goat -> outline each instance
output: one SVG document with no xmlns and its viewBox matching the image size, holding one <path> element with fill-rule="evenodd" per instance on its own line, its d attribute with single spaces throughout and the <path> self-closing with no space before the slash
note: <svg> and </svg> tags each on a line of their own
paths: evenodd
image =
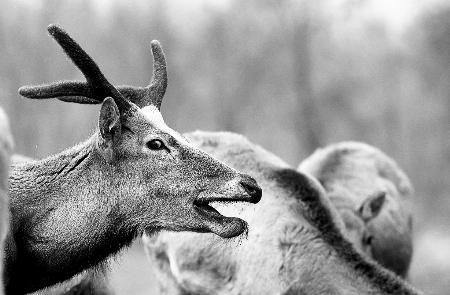
<svg viewBox="0 0 450 295">
<path fill-rule="evenodd" d="M 248 239 L 237 242 L 221 240 L 211 234 L 179 233 L 162 232 L 155 236 L 144 235 L 143 240 L 162 294 L 316 294 L 419 294 L 410 285 L 390 271 L 363 257 L 342 234 L 337 213 L 327 198 L 323 189 L 317 181 L 303 173 L 292 169 L 280 159 L 239 135 L 228 133 L 196 132 L 184 135 L 195 145 L 233 167 L 252 175 L 263 188 L 263 198 L 259 204 L 251 207 L 240 204 L 217 207 L 224 214 L 231 213 L 245 219 L 249 223 Z"/>
<path fill-rule="evenodd" d="M 143 232 L 154 233 L 162 229 L 180 231 L 212 232 L 223 238 L 235 237 L 247 231 L 246 222 L 241 219 L 222 216 L 209 203 L 244 202 L 257 203 L 261 197 L 261 190 L 254 179 L 233 169 L 196 148 L 183 137 L 165 124 L 159 110 L 167 84 L 166 62 L 159 42 L 152 40 L 151 47 L 154 58 L 153 77 L 149 86 L 141 88 L 128 86 L 117 88 L 109 83 L 93 60 L 64 30 L 52 24 L 47 30 L 86 77 L 86 82 L 66 81 L 39 86 L 27 86 L 19 89 L 20 94 L 29 98 L 59 98 L 64 101 L 77 102 L 101 103 L 98 129 L 88 140 L 53 156 L 40 160 L 12 164 L 9 180 L 11 230 L 6 242 L 6 293 L 11 294 L 21 294 L 35 291 L 68 279 L 84 270 L 101 266 L 102 262 L 128 245 Z"/>
<path fill-rule="evenodd" d="M 8 118 L 1 107 L 0 110 L 0 295 L 4 294 L 3 270 L 4 252 L 4 244 L 9 228 L 9 210 L 8 187 L 9 164 L 13 146 L 13 141 L 9 126 Z"/>
<path fill-rule="evenodd" d="M 301 163 L 298 169 L 315 177 L 325 189 L 332 203 L 336 207 L 344 222 L 347 236 L 350 240 L 359 250 L 402 277 L 407 277 L 413 251 L 412 238 L 412 217 L 408 206 L 413 190 L 412 186 L 408 178 L 395 161 L 373 146 L 358 142 L 342 142 L 319 149 Z"/>
</svg>

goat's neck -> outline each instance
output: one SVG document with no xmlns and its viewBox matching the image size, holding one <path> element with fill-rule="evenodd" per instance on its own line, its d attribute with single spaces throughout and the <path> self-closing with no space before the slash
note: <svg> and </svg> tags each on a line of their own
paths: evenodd
<svg viewBox="0 0 450 295">
<path fill-rule="evenodd" d="M 111 171 L 96 150 L 96 138 L 94 135 L 91 139 L 59 154 L 45 159 L 11 166 L 10 187 L 12 222 L 12 228 L 9 242 L 7 268 L 8 286 L 31 289 L 20 289 L 11 290 L 11 294 L 27 292 L 64 280 L 85 269 L 96 265 L 132 241 L 133 233 L 122 228 L 116 204 L 118 194 L 113 192 L 112 175 L 108 175 Z M 26 278 L 27 284 L 17 283 Z"/>
</svg>

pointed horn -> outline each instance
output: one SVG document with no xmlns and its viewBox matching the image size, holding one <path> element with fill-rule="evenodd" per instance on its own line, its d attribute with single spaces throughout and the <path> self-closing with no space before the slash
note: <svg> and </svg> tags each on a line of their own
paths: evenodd
<svg viewBox="0 0 450 295">
<path fill-rule="evenodd" d="M 87 82 L 81 81 L 59 81 L 51 84 L 47 84 L 35 86 L 23 86 L 19 88 L 19 94 L 25 97 L 33 99 L 40 99 L 57 98 L 62 96 L 66 96 L 79 95 L 91 97 L 92 96 L 92 92 L 88 86 Z"/>
<path fill-rule="evenodd" d="M 46 98 L 57 97 L 61 100 L 68 101 L 94 103 L 94 101 L 102 102 L 105 97 L 112 96 L 122 115 L 126 113 L 132 109 L 132 104 L 124 98 L 122 94 L 111 84 L 108 81 L 102 73 L 97 65 L 87 53 L 62 29 L 55 25 L 48 25 L 48 32 L 63 49 L 68 56 L 72 61 L 81 71 L 88 82 L 72 81 L 65 81 L 53 83 L 47 85 L 35 86 L 27 86 L 19 88 L 19 93 L 24 96 L 30 98 Z M 85 100 L 81 98 L 75 99 L 71 99 L 75 96 L 87 96 L 91 99 Z"/>
<path fill-rule="evenodd" d="M 80 70 L 86 78 L 88 82 L 95 82 L 103 84 L 109 84 L 97 65 L 87 53 L 80 47 L 76 41 L 71 38 L 63 29 L 55 25 L 48 25 L 48 32 L 54 39 L 62 48 L 66 54 L 72 61 Z"/>
<path fill-rule="evenodd" d="M 159 42 L 155 40 L 151 41 L 151 46 L 153 58 L 153 72 L 151 82 L 147 87 L 119 86 L 115 87 L 109 83 L 102 73 L 97 65 L 87 53 L 62 29 L 55 25 L 50 25 L 48 28 L 50 35 L 54 38 L 77 67 L 81 70 L 87 81 L 62 81 L 44 85 L 34 86 L 24 86 L 19 89 L 19 93 L 26 98 L 39 99 L 56 98 L 63 101 L 85 104 L 89 104 L 102 103 L 105 97 L 111 96 L 118 106 L 121 112 L 125 112 L 131 108 L 130 101 L 141 108 L 150 105 L 155 105 L 159 110 L 167 87 L 167 73 L 165 57 L 163 50 Z"/>
<path fill-rule="evenodd" d="M 83 104 L 101 104 L 103 101 L 101 96 L 93 91 L 87 82 L 83 81 L 61 81 L 49 84 L 27 86 L 23 86 L 19 88 L 19 95 L 32 99 L 47 99 L 56 98 L 62 101 Z M 141 106 L 142 98 L 147 95 L 147 89 L 142 87 L 128 86 L 115 86 L 116 89 L 128 100 L 140 107 L 146 106 L 145 105 Z"/>
<path fill-rule="evenodd" d="M 55 25 L 49 25 L 48 30 L 49 34 L 54 38 L 73 62 L 81 71 L 86 78 L 87 82 L 91 86 L 93 91 L 99 93 L 102 100 L 109 95 L 113 98 L 121 113 L 126 113 L 133 107 L 120 93 L 112 84 L 110 84 L 91 57 L 61 28 Z"/>
<path fill-rule="evenodd" d="M 147 86 L 148 92 L 144 99 L 144 104 L 147 105 L 151 104 L 155 105 L 159 110 L 166 91 L 168 78 L 167 77 L 167 72 L 165 56 L 162 48 L 160 44 L 156 39 L 151 42 L 151 47 L 153 58 L 153 70 L 152 79 L 149 85 Z"/>
</svg>

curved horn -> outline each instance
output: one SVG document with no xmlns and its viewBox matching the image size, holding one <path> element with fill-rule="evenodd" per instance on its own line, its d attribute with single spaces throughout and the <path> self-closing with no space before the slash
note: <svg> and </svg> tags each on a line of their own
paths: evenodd
<svg viewBox="0 0 450 295">
<path fill-rule="evenodd" d="M 155 105 L 159 110 L 167 87 L 167 72 L 165 56 L 162 47 L 156 39 L 151 42 L 151 47 L 153 58 L 153 71 L 152 78 L 149 85 L 145 87 L 125 86 L 119 86 L 115 87 L 110 84 L 90 56 L 65 32 L 60 28 L 55 25 L 51 25 L 47 28 L 52 37 L 57 41 L 77 67 L 81 70 L 87 81 L 62 81 L 40 86 L 24 86 L 19 89 L 19 93 L 26 98 L 39 99 L 56 98 L 63 101 L 85 104 L 92 104 L 101 103 L 105 97 L 110 96 L 114 99 L 120 110 L 128 110 L 129 100 L 141 108 L 149 105 Z"/>
<path fill-rule="evenodd" d="M 141 108 L 149 105 L 153 105 L 160 109 L 162 101 L 166 91 L 168 81 L 167 74 L 167 67 L 164 53 L 159 41 L 153 40 L 151 43 L 151 47 L 153 58 L 153 67 L 152 78 L 149 85 L 145 87 L 125 86 L 118 86 L 117 89 L 128 99 Z"/>
<path fill-rule="evenodd" d="M 145 105 L 154 104 L 159 110 L 166 91 L 168 81 L 167 72 L 167 67 L 164 52 L 158 40 L 152 40 L 151 43 L 151 47 L 153 58 L 153 70 L 152 79 L 150 83 L 146 88 L 148 89 L 148 93 L 144 100 Z"/>
<path fill-rule="evenodd" d="M 73 81 L 65 81 L 53 83 L 47 85 L 35 86 L 27 86 L 19 88 L 19 93 L 24 96 L 30 98 L 42 98 L 59 97 L 64 96 L 60 100 L 69 101 L 73 101 L 69 98 L 74 95 L 79 96 L 87 96 L 92 104 L 94 99 L 100 103 L 106 96 L 112 96 L 122 115 L 132 109 L 132 104 L 111 84 L 108 81 L 102 73 L 97 65 L 89 55 L 62 29 L 55 25 L 51 25 L 47 28 L 49 33 L 63 49 L 68 56 L 81 71 L 86 78 L 87 82 Z M 79 102 L 84 100 L 79 98 L 78 101 Z"/>
</svg>

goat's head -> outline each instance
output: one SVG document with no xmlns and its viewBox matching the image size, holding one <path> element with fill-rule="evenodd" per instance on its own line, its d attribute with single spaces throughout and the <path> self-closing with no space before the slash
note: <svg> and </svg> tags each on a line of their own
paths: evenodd
<svg viewBox="0 0 450 295">
<path fill-rule="evenodd" d="M 386 193 L 383 191 L 379 191 L 365 198 L 361 205 L 357 209 L 338 204 L 338 210 L 343 222 L 345 236 L 352 242 L 356 249 L 370 257 L 373 257 L 372 250 L 373 243 L 376 238 L 376 234 L 371 230 L 370 226 L 380 213 L 383 210 L 386 198 Z M 338 203 L 347 201 L 347 200 L 335 192 L 331 192 L 328 197 L 336 203 Z"/>
<path fill-rule="evenodd" d="M 213 232 L 223 237 L 237 236 L 246 230 L 246 223 L 241 219 L 223 216 L 208 204 L 212 202 L 229 202 L 242 201 L 256 203 L 261 199 L 261 190 L 254 179 L 227 166 L 191 145 L 185 138 L 165 124 L 159 110 L 167 85 L 167 78 L 165 58 L 160 44 L 156 41 L 152 41 L 151 45 L 154 61 L 152 82 L 146 87 L 133 87 L 129 86 L 115 87 L 105 78 L 96 64 L 78 44 L 65 32 L 57 26 L 51 25 L 48 29 L 51 36 L 55 39 L 85 76 L 87 82 L 67 81 L 38 86 L 26 86 L 19 89 L 20 94 L 29 98 L 57 98 L 63 101 L 90 104 L 101 104 L 98 130 L 92 152 L 96 154 L 97 168 L 112 189 L 108 193 L 117 194 L 121 206 L 120 215 L 139 231 L 154 229 L 165 229 L 179 231 Z"/>
<path fill-rule="evenodd" d="M 411 258 L 412 250 L 410 241 L 411 237 L 411 224 L 408 225 L 408 230 L 398 225 L 398 210 L 394 209 L 392 204 L 395 202 L 387 192 L 380 190 L 366 197 L 356 210 L 352 209 L 342 208 L 339 211 L 345 226 L 344 233 L 354 246 L 358 250 L 372 258 L 382 265 L 403 277 L 407 275 Z M 394 214 L 389 210 L 394 210 Z M 408 222 L 411 223 L 411 217 Z"/>
</svg>

